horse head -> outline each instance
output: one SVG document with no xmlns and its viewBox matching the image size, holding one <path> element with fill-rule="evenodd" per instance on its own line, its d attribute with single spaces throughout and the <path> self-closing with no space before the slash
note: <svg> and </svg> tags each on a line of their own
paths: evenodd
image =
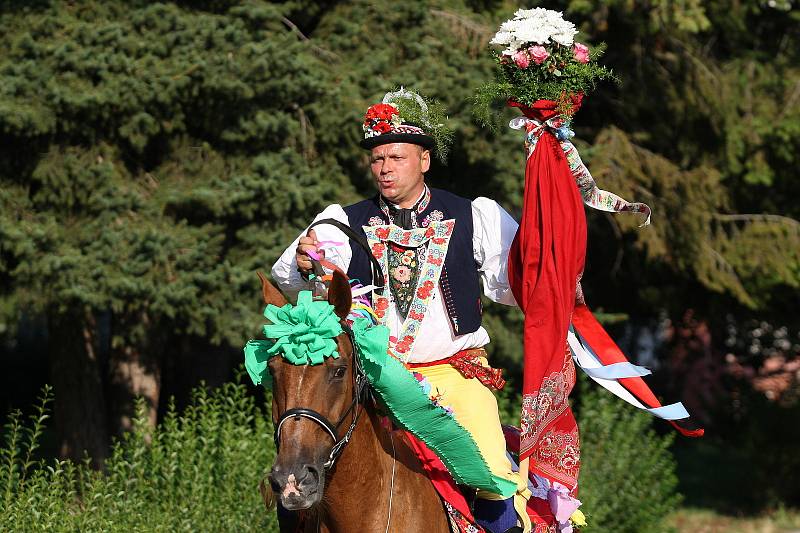
<svg viewBox="0 0 800 533">
<path fill-rule="evenodd" d="M 326 468 L 332 464 L 333 446 L 340 442 L 348 425 L 354 425 L 358 409 L 354 367 L 353 347 L 346 329 L 335 338 L 339 358 L 328 357 L 319 365 L 293 365 L 281 357 L 272 357 L 268 363 L 273 382 L 272 414 L 276 429 L 277 456 L 269 476 L 270 483 L 282 506 L 289 511 L 307 509 L 321 501 L 325 485 Z M 336 314 L 343 323 L 350 310 L 352 302 L 350 286 L 345 275 L 335 271 L 328 292 L 328 301 L 334 308 Z M 282 307 L 287 299 L 259 273 L 265 303 Z"/>
</svg>

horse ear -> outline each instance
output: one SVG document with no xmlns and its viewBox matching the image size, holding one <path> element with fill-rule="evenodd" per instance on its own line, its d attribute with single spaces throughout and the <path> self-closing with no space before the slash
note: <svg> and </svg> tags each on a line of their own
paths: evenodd
<svg viewBox="0 0 800 533">
<path fill-rule="evenodd" d="M 328 302 L 334 306 L 336 315 L 343 319 L 349 314 L 352 304 L 352 295 L 351 290 L 347 276 L 338 270 L 333 270 L 332 279 L 328 291 Z"/>
<path fill-rule="evenodd" d="M 280 291 L 270 283 L 262 272 L 258 271 L 256 272 L 261 282 L 263 299 L 265 304 L 272 304 L 278 307 L 281 307 L 287 303 L 286 299 Z"/>
</svg>

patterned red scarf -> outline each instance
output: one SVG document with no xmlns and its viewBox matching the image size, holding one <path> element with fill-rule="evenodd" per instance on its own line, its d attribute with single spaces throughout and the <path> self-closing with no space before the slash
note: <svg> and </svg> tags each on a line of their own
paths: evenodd
<svg viewBox="0 0 800 533">
<path fill-rule="evenodd" d="M 524 359 L 523 402 L 521 422 L 520 460 L 530 457 L 530 470 L 562 485 L 574 492 L 577 485 L 580 457 L 577 423 L 568 404 L 568 396 L 575 383 L 575 369 L 567 343 L 567 334 L 575 303 L 577 283 L 583 271 L 586 247 L 586 223 L 583 203 L 561 146 L 552 133 L 546 130 L 540 136 L 534 151 L 527 160 L 522 219 L 509 254 L 509 281 L 517 302 L 524 313 Z M 510 101 L 509 105 L 520 108 L 527 117 L 543 122 L 558 115 L 556 101 L 538 100 L 530 108 Z M 573 100 L 573 110 L 580 106 L 580 97 Z"/>
</svg>

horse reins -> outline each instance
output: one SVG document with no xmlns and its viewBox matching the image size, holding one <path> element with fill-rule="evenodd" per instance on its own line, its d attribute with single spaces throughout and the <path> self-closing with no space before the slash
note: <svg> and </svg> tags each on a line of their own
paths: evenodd
<svg viewBox="0 0 800 533">
<path fill-rule="evenodd" d="M 314 410 L 302 407 L 289 409 L 279 417 L 274 434 L 276 453 L 279 449 L 281 429 L 284 423 L 290 419 L 299 420 L 303 418 L 310 420 L 321 426 L 334 442 L 329 458 L 323 466 L 327 470 L 331 468 L 351 438 L 362 410 L 362 398 L 367 390 L 367 379 L 360 365 L 358 346 L 355 341 L 352 329 L 345 323 L 343 327 L 347 334 L 353 348 L 354 374 L 355 390 L 353 400 L 348 408 L 334 425 L 328 418 Z M 381 293 L 383 289 L 383 276 L 380 264 L 371 253 L 369 245 L 365 237 L 356 233 L 347 225 L 335 219 L 328 218 L 316 221 L 310 225 L 307 231 L 318 225 L 324 224 L 333 225 L 343 232 L 346 236 L 360 245 L 367 253 L 370 263 L 373 279 L 381 284 L 375 290 Z M 338 439 L 338 431 L 345 418 L 355 409 L 351 423 L 343 438 Z M 311 259 L 315 274 L 321 279 L 323 273 L 322 266 L 319 261 Z"/>
<path fill-rule="evenodd" d="M 316 221 L 310 225 L 307 231 L 309 231 L 316 226 L 324 224 L 331 225 L 337 228 L 341 231 L 351 240 L 355 242 L 366 252 L 370 265 L 372 282 L 375 286 L 375 292 L 382 294 L 384 289 L 384 277 L 382 268 L 379 261 L 373 256 L 369 244 L 364 235 L 360 235 L 354 231 L 350 226 L 332 218 L 327 218 Z M 316 276 L 321 279 L 324 273 L 320 262 L 312 259 L 313 270 Z M 364 286 L 370 283 L 365 281 Z M 336 268 L 334 264 L 329 266 Z"/>
</svg>

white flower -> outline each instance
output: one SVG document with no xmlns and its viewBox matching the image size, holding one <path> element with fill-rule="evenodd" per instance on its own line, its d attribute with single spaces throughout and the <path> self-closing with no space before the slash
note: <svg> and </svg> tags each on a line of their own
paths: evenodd
<svg viewBox="0 0 800 533">
<path fill-rule="evenodd" d="M 504 55 L 512 55 L 522 48 L 532 43 L 543 45 L 551 42 L 570 47 L 574 41 L 574 37 L 577 31 L 573 23 L 565 20 L 561 12 L 540 8 L 517 10 L 513 18 L 502 23 L 499 30 L 490 43 L 500 45 L 508 45 L 502 53 Z"/>
<path fill-rule="evenodd" d="M 490 44 L 505 45 L 510 43 L 515 40 L 512 32 L 506 31 L 499 31 L 495 36 L 490 42 Z"/>
</svg>

